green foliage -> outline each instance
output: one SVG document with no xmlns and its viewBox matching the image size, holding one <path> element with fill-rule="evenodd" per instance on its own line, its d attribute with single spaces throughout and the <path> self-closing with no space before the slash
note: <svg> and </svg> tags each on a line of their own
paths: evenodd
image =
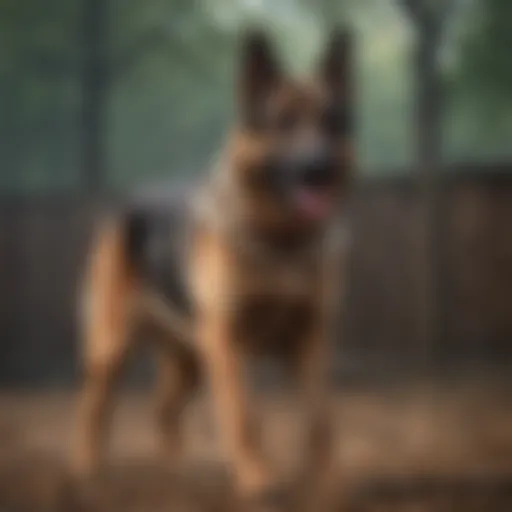
<svg viewBox="0 0 512 512">
<path fill-rule="evenodd" d="M 510 59 L 510 48 L 512 48 L 512 3 L 507 0 L 488 0 L 475 4 L 473 20 L 463 37 L 461 52 L 461 75 L 472 85 L 476 92 L 499 100 L 509 100 L 512 88 L 512 65 Z"/>
<path fill-rule="evenodd" d="M 512 135 L 512 65 L 510 59 L 510 49 L 512 45 L 512 3 L 507 0 L 466 1 L 463 22 L 454 29 L 457 54 L 448 78 L 448 104 L 446 114 L 446 158 L 450 161 L 470 158 L 482 161 L 511 159 L 512 153 L 510 142 Z"/>
<path fill-rule="evenodd" d="M 346 21 L 355 27 L 357 41 L 358 139 L 360 167 L 369 173 L 408 167 L 412 113 L 410 52 L 415 31 L 397 0 L 176 0 L 104 0 L 108 2 L 108 25 L 106 63 L 108 69 L 107 106 L 105 114 L 108 175 L 104 178 L 105 186 L 121 189 L 152 178 L 201 172 L 226 134 L 233 114 L 233 91 L 238 31 L 247 24 L 260 24 L 272 33 L 292 71 L 308 71 L 321 48 L 329 26 Z M 82 90 L 84 0 L 0 0 L 0 188 L 4 193 L 80 190 L 81 159 L 80 155 Z M 448 102 L 445 117 L 445 156 L 448 161 L 510 157 L 509 143 L 512 132 L 512 68 L 508 54 L 512 41 L 510 26 L 512 4 L 507 0 L 457 0 L 453 23 L 447 25 L 444 74 Z"/>
<path fill-rule="evenodd" d="M 2 171 L 0 175 L 0 187 L 6 191 L 34 190 L 72 186 L 77 177 L 76 152 L 77 143 L 76 118 L 80 101 L 78 71 L 78 52 L 77 35 L 79 24 L 79 3 L 50 0 L 43 3 L 32 0 L 3 0 L 0 4 L 0 153 L 2 157 Z"/>
</svg>

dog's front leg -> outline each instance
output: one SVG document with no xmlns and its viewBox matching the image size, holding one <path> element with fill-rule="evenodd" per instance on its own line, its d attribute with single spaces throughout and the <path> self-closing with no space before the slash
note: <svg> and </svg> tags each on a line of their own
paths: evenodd
<svg viewBox="0 0 512 512">
<path fill-rule="evenodd" d="M 254 416 L 249 404 L 248 390 L 244 378 L 243 359 L 231 329 L 232 322 L 222 314 L 212 314 L 203 316 L 199 326 L 199 334 L 212 390 L 218 422 L 226 449 L 233 465 L 239 492 L 245 498 L 258 498 L 267 494 L 272 484 L 270 473 L 263 459 L 257 427 Z"/>
<path fill-rule="evenodd" d="M 319 510 L 331 496 L 335 462 L 335 439 L 333 407 L 333 394 L 331 378 L 331 366 L 334 350 L 335 324 L 340 311 L 339 305 L 340 289 L 339 285 L 340 275 L 340 262 L 336 254 L 330 258 L 324 268 L 320 297 L 313 324 L 307 334 L 297 359 L 296 372 L 306 414 L 307 429 L 306 450 L 303 475 L 305 480 L 303 488 L 308 489 L 308 499 L 303 501 L 303 506 L 310 510 Z"/>
<path fill-rule="evenodd" d="M 332 481 L 335 458 L 335 436 L 332 409 L 332 401 L 329 368 L 331 360 L 331 350 L 323 328 L 314 331 L 308 338 L 302 351 L 300 352 L 295 370 L 305 416 L 306 424 L 305 452 L 298 476 L 298 498 L 299 510 L 310 512 L 320 510 L 330 510 L 329 505 L 332 495 Z"/>
<path fill-rule="evenodd" d="M 332 417 L 331 388 L 329 376 L 329 368 L 331 360 L 331 352 L 327 337 L 322 326 L 313 333 L 307 341 L 299 359 L 298 372 L 299 384 L 306 416 L 306 425 L 307 429 L 305 467 L 308 475 L 322 476 L 328 468 L 332 459 L 333 436 Z"/>
</svg>

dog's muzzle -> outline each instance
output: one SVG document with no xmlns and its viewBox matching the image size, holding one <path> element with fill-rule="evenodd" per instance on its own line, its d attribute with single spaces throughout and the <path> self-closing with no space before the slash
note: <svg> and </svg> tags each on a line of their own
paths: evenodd
<svg viewBox="0 0 512 512">
<path fill-rule="evenodd" d="M 309 188 L 319 188 L 323 189 L 333 185 L 335 177 L 335 169 L 331 162 L 326 158 L 318 158 L 310 161 L 303 165 L 299 175 L 300 185 Z"/>
</svg>

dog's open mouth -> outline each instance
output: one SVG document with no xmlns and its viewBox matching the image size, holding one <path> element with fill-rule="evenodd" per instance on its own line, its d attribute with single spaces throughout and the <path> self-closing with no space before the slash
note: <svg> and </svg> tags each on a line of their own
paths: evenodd
<svg viewBox="0 0 512 512">
<path fill-rule="evenodd" d="M 331 214 L 333 207 L 333 194 L 331 189 L 327 187 L 323 188 L 317 187 L 299 187 L 295 193 L 295 203 L 297 208 L 301 214 L 309 219 L 316 221 L 322 221 Z"/>
</svg>

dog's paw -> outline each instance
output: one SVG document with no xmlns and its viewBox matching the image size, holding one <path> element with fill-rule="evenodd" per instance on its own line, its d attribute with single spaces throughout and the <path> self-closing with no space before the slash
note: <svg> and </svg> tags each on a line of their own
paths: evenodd
<svg viewBox="0 0 512 512">
<path fill-rule="evenodd" d="M 288 489 L 283 486 L 276 486 L 278 485 L 268 488 L 250 496 L 245 497 L 243 510 L 247 510 L 249 512 L 284 512 L 289 509 L 290 499 L 289 489 Z"/>
</svg>

